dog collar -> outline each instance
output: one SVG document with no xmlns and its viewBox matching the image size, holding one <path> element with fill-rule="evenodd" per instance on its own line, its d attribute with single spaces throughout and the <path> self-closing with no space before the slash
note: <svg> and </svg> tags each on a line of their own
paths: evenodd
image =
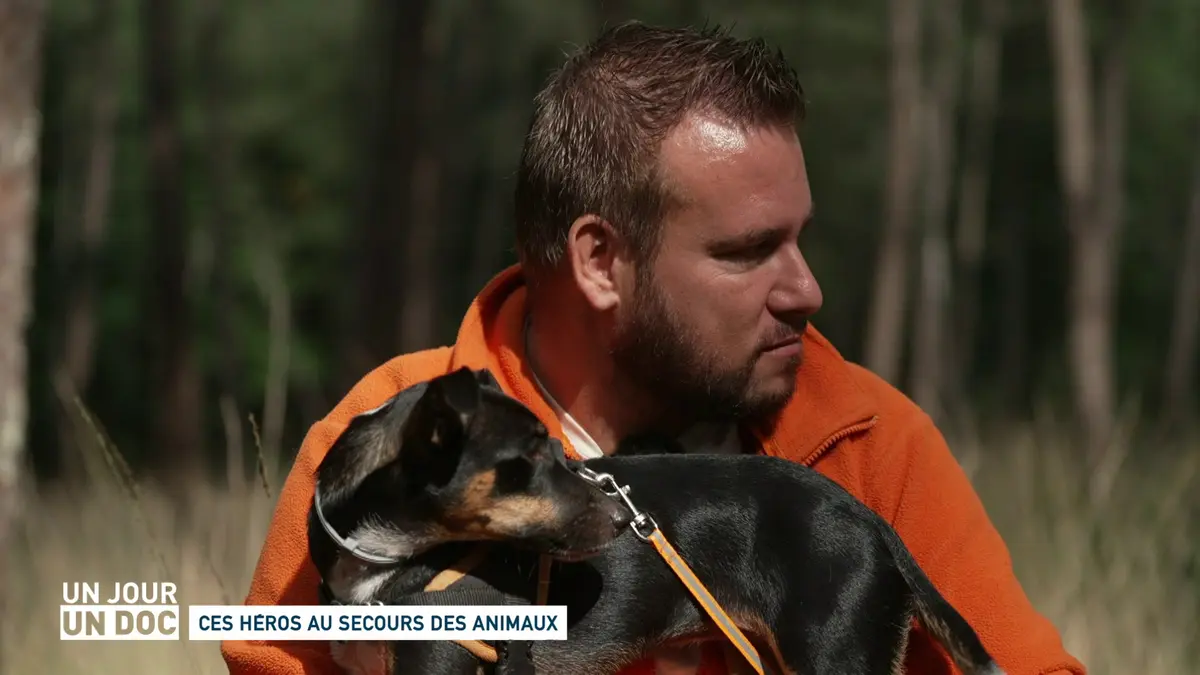
<svg viewBox="0 0 1200 675">
<path fill-rule="evenodd" d="M 318 519 L 326 533 L 338 546 L 362 561 L 379 565 L 389 565 L 401 562 L 402 558 L 379 555 L 368 551 L 362 548 L 360 543 L 352 537 L 341 537 L 326 519 L 321 507 L 319 480 L 314 487 L 314 494 L 313 498 L 314 510 Z"/>
</svg>

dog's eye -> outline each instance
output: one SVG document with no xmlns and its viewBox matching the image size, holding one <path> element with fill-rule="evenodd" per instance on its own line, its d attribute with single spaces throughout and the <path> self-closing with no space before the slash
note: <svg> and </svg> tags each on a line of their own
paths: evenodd
<svg viewBox="0 0 1200 675">
<path fill-rule="evenodd" d="M 509 493 L 522 491 L 527 488 L 533 474 L 533 465 L 523 456 L 501 462 L 496 465 L 496 488 L 498 492 Z"/>
</svg>

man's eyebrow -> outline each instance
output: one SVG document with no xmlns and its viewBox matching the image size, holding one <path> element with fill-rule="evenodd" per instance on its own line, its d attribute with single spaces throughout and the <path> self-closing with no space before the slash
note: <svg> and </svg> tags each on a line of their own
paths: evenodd
<svg viewBox="0 0 1200 675">
<path fill-rule="evenodd" d="M 781 241 L 788 236 L 790 228 L 782 226 L 772 228 L 750 231 L 710 242 L 707 248 L 713 253 L 725 253 L 754 248 L 764 245 Z"/>
<path fill-rule="evenodd" d="M 791 227 L 781 226 L 759 230 L 754 230 L 711 242 L 707 246 L 710 253 L 728 253 L 734 251 L 754 248 L 760 246 L 779 242 L 791 236 Z M 814 212 L 810 209 L 801 226 L 801 230 L 805 229 L 812 221 Z"/>
</svg>

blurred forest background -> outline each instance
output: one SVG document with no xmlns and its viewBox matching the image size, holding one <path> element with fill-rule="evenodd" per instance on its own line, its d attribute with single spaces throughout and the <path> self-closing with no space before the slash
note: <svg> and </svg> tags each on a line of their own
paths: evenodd
<svg viewBox="0 0 1200 675">
<path fill-rule="evenodd" d="M 214 644 L 114 646 L 33 639 L 42 613 L 52 623 L 60 580 L 159 577 L 181 584 L 185 602 L 239 602 L 244 595 L 275 495 L 302 436 L 365 372 L 398 353 L 451 342 L 466 306 L 486 280 L 512 262 L 512 178 L 535 92 L 568 52 L 609 23 L 631 18 L 657 23 L 719 23 L 779 45 L 798 69 L 810 103 L 802 135 L 819 216 L 805 250 L 827 300 L 814 322 L 848 358 L 864 363 L 908 392 L 941 423 L 1006 539 L 1031 598 L 1096 673 L 1200 673 L 1200 448 L 1197 432 L 1200 349 L 1200 0 L 892 0 L 888 2 L 676 0 L 256 0 L 0 0 L 0 498 L 0 538 L 8 520 L 0 669 L 10 672 L 222 672 Z"/>
</svg>

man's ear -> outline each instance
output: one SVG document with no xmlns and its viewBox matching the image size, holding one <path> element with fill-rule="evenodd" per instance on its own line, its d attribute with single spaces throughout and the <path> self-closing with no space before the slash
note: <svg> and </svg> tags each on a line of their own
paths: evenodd
<svg viewBox="0 0 1200 675">
<path fill-rule="evenodd" d="M 413 408 L 405 426 L 400 456 L 405 473 L 413 480 L 437 487 L 444 486 L 453 478 L 462 456 L 467 430 L 479 402 L 479 384 L 471 370 L 464 368 L 431 380 L 421 398 Z"/>
<path fill-rule="evenodd" d="M 619 302 L 620 276 L 627 257 L 624 253 L 622 240 L 610 222 L 595 214 L 586 214 L 576 219 L 569 228 L 566 248 L 572 278 L 589 303 L 598 311 L 607 311 L 616 307 Z"/>
</svg>

